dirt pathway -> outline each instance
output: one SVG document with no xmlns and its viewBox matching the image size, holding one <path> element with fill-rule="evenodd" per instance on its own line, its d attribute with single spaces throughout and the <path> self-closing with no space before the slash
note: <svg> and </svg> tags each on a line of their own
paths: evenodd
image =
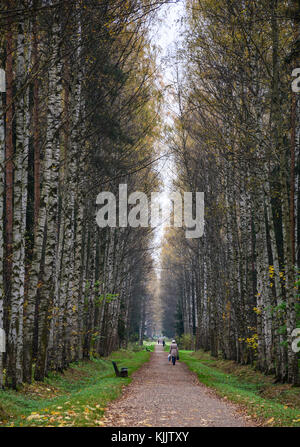
<svg viewBox="0 0 300 447">
<path fill-rule="evenodd" d="M 191 372 L 185 364 L 178 362 L 174 366 L 167 361 L 167 354 L 161 345 L 156 345 L 155 352 L 151 354 L 151 360 L 133 375 L 133 381 L 125 390 L 121 398 L 111 403 L 106 412 L 103 421 L 106 426 L 127 427 L 141 426 L 176 427 L 199 427 L 203 426 L 240 427 L 253 426 L 253 423 L 238 412 L 237 407 L 220 399 L 211 391 L 200 383 L 195 375 Z"/>
</svg>

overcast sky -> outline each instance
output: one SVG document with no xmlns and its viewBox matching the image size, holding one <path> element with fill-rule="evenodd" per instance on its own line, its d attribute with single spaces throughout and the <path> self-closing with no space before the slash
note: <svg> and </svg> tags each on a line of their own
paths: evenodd
<svg viewBox="0 0 300 447">
<path fill-rule="evenodd" d="M 184 0 L 174 4 L 166 4 L 161 7 L 158 13 L 157 21 L 153 24 L 150 32 L 152 42 L 159 49 L 157 62 L 159 66 L 159 72 L 165 86 L 173 83 L 174 79 L 174 73 L 172 57 L 176 52 L 176 45 L 180 43 L 181 27 L 181 21 L 184 14 Z M 174 166 L 172 162 L 169 158 L 164 158 L 157 163 L 157 168 L 160 173 L 160 177 L 163 183 L 162 206 L 168 206 L 169 202 L 169 196 L 172 173 L 174 170 Z M 164 100 L 165 104 L 163 118 L 170 125 L 170 120 L 167 115 L 168 109 L 177 110 L 177 104 L 171 103 L 171 97 L 166 90 Z M 155 246 L 160 246 L 163 235 L 163 227 L 156 228 L 154 242 Z M 155 262 L 159 272 L 159 261 L 160 249 L 156 249 L 154 255 Z M 160 152 L 165 154 L 168 150 L 168 146 L 164 146 L 163 142 L 161 142 Z"/>
</svg>

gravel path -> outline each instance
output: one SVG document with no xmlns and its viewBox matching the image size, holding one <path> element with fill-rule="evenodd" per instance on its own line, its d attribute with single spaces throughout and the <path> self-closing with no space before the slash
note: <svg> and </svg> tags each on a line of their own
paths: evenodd
<svg viewBox="0 0 300 447">
<path fill-rule="evenodd" d="M 253 422 L 238 412 L 237 407 L 219 398 L 210 390 L 199 382 L 195 374 L 191 373 L 185 364 L 177 361 L 175 367 L 167 361 L 167 354 L 161 345 L 156 345 L 155 352 L 151 354 L 151 359 L 133 375 L 133 380 L 129 386 L 125 387 L 123 395 L 117 400 L 112 402 L 105 413 L 103 421 L 106 426 L 127 427 L 139 426 L 144 427 L 150 426 L 163 427 L 202 427 L 206 426 L 223 427 L 239 427 L 254 426 Z"/>
</svg>

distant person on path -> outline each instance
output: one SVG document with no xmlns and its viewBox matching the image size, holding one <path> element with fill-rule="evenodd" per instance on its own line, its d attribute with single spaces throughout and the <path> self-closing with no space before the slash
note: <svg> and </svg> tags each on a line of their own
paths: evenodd
<svg viewBox="0 0 300 447">
<path fill-rule="evenodd" d="M 159 338 L 157 342 L 159 345 Z"/>
<path fill-rule="evenodd" d="M 177 345 L 175 340 L 172 340 L 172 342 L 170 346 L 170 350 L 169 352 L 171 355 L 173 366 L 175 365 L 176 361 L 179 357 L 178 345 Z"/>
<path fill-rule="evenodd" d="M 165 340 L 163 340 L 163 347 L 165 347 Z"/>
</svg>

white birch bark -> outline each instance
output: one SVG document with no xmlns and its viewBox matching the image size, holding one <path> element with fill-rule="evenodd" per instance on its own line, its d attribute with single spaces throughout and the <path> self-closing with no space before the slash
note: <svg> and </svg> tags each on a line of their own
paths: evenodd
<svg viewBox="0 0 300 447">
<path fill-rule="evenodd" d="M 20 94 L 16 104 L 16 138 L 14 186 L 13 227 L 12 279 L 11 290 L 11 302 L 10 319 L 8 337 L 8 374 L 13 386 L 19 386 L 23 380 L 23 311 L 25 280 L 25 241 L 27 197 L 28 163 L 29 127 L 29 90 L 27 86 L 24 92 Z M 29 68 L 30 52 L 30 46 L 26 48 L 25 43 L 24 28 L 25 24 L 21 22 L 18 27 L 17 52 L 17 60 L 16 83 L 18 92 L 22 92 L 25 74 Z"/>
<path fill-rule="evenodd" d="M 0 90 L 0 330 L 4 330 L 4 273 L 3 269 L 4 251 L 4 230 L 3 226 L 4 220 L 4 181 L 5 183 L 4 174 L 5 146 L 5 133 L 4 112 L 2 94 Z M 4 353 L 0 352 L 0 390 L 3 386 L 3 354 Z"/>
<path fill-rule="evenodd" d="M 69 260 L 67 257 L 67 262 L 69 266 L 69 272 L 66 272 L 69 281 L 67 295 L 67 339 L 66 341 L 69 346 L 70 354 L 69 361 L 74 360 L 77 355 L 77 342 L 78 338 L 77 329 L 78 312 L 79 304 L 78 300 L 81 281 L 82 221 L 83 206 L 82 201 L 82 192 L 80 186 L 77 188 L 78 180 L 82 182 L 82 168 L 77 166 L 76 160 L 79 160 L 80 165 L 84 163 L 84 152 L 79 143 L 82 124 L 80 113 L 82 98 L 81 100 L 82 77 L 80 64 L 78 64 L 75 85 L 72 92 L 73 104 L 71 137 L 68 161 L 69 177 L 69 184 L 67 200 L 69 204 L 67 214 L 67 228 L 69 228 L 68 237 L 66 243 L 66 253 L 69 253 Z M 77 50 L 77 57 L 80 62 L 81 50 L 81 25 L 79 24 L 76 42 Z M 76 212 L 76 201 L 77 203 L 77 215 Z"/>
<path fill-rule="evenodd" d="M 61 98 L 62 83 L 61 72 L 62 66 L 60 62 L 59 47 L 59 39 L 60 27 L 55 18 L 53 28 L 53 50 L 52 65 L 49 71 L 49 91 L 45 158 L 44 181 L 45 194 L 43 196 L 46 206 L 47 211 L 46 220 L 46 233 L 44 265 L 40 291 L 39 321 L 38 340 L 38 355 L 35 373 L 35 379 L 42 380 L 46 371 L 47 359 L 47 354 L 49 331 L 49 306 L 53 305 L 54 293 L 54 279 L 56 274 L 57 220 L 58 191 L 59 171 L 60 158 L 59 131 L 62 107 Z"/>
</svg>

